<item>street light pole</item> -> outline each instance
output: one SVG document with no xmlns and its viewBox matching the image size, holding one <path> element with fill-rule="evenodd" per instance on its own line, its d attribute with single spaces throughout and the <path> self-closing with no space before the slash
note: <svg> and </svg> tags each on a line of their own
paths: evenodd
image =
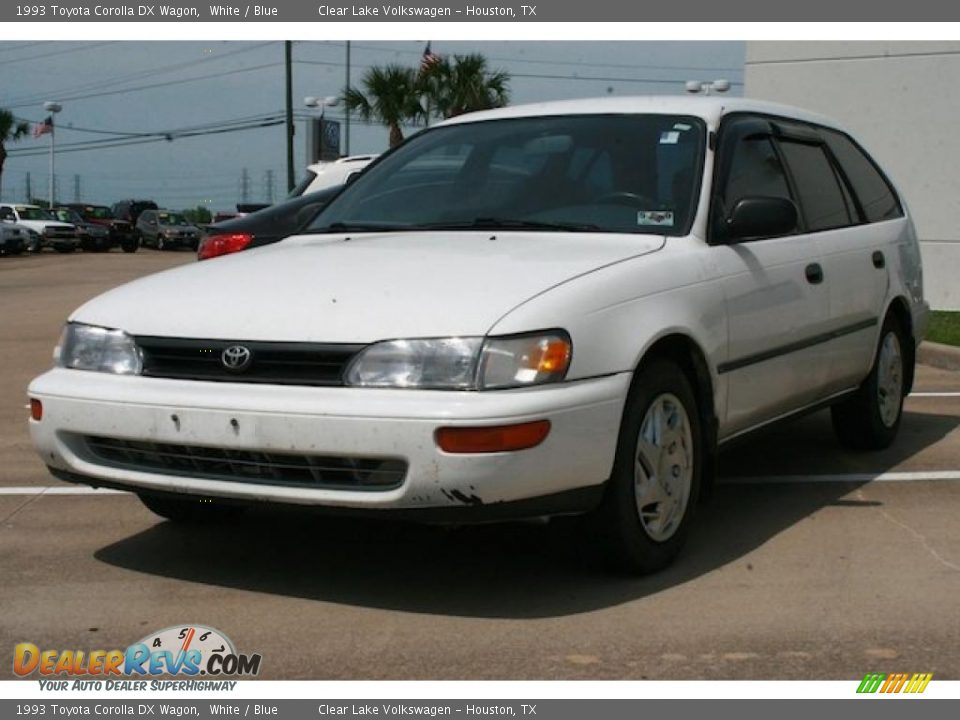
<svg viewBox="0 0 960 720">
<path fill-rule="evenodd" d="M 51 121 L 49 167 L 50 165 L 49 194 L 48 208 L 52 210 L 55 203 L 55 144 L 56 124 L 53 120 L 53 116 L 62 110 L 62 104 L 55 102 L 49 101 L 44 103 L 43 107 L 46 112 L 50 113 Z"/>
<path fill-rule="evenodd" d="M 350 113 L 349 106 L 345 106 L 345 117 L 344 130 L 345 150 L 344 155 L 350 156 Z M 346 78 L 345 91 L 349 90 L 351 81 L 351 41 L 346 40 Z"/>
<path fill-rule="evenodd" d="M 294 153 L 293 140 L 294 131 L 293 116 L 292 83 L 292 41 L 285 41 L 285 96 L 286 116 L 285 120 L 287 167 L 287 192 L 291 191 L 295 185 Z"/>
</svg>

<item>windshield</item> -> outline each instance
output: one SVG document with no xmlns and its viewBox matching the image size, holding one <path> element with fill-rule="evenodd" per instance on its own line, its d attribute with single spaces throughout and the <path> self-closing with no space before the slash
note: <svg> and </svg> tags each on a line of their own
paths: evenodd
<svg viewBox="0 0 960 720">
<path fill-rule="evenodd" d="M 84 209 L 84 213 L 87 217 L 97 219 L 112 219 L 113 216 L 111 211 L 108 207 L 102 206 L 86 206 Z"/>
<path fill-rule="evenodd" d="M 702 121 L 689 117 L 662 115 L 563 115 L 498 120 L 442 126 L 422 133 L 358 177 L 313 222 L 309 231 L 320 232 L 432 229 L 497 228 L 570 231 L 579 230 L 626 233 L 686 234 L 692 221 L 702 163 L 704 130 Z"/>
<path fill-rule="evenodd" d="M 296 198 L 304 194 L 313 181 L 318 175 L 311 170 L 307 170 L 306 174 L 302 180 L 291 190 L 287 196 L 288 199 Z"/>
<path fill-rule="evenodd" d="M 61 208 L 54 211 L 56 219 L 62 222 L 78 224 L 83 222 L 78 214 L 73 210 Z"/>
<path fill-rule="evenodd" d="M 17 211 L 18 215 L 21 220 L 51 220 L 55 218 L 46 210 L 36 207 L 31 207 L 17 206 Z"/>
<path fill-rule="evenodd" d="M 172 213 L 160 212 L 158 216 L 159 223 L 165 225 L 183 225 L 187 224 L 185 218 L 181 215 L 177 213 Z"/>
</svg>

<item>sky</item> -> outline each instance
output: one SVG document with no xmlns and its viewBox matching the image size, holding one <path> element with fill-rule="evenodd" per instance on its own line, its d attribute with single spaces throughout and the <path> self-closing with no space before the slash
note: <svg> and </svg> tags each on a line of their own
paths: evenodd
<svg viewBox="0 0 960 720">
<path fill-rule="evenodd" d="M 283 124 L 261 125 L 282 119 L 284 108 L 284 42 L 52 42 L 0 42 L 0 106 L 33 123 L 44 120 L 43 101 L 59 101 L 64 109 L 57 115 L 56 158 L 57 200 L 109 204 L 130 197 L 153 199 L 164 208 L 181 209 L 202 204 L 213 211 L 232 209 L 245 196 L 249 202 L 279 201 L 286 193 L 286 153 Z M 682 94 L 685 80 L 729 79 L 733 84 L 731 94 L 742 94 L 744 44 L 740 42 L 595 42 L 545 41 L 477 42 L 431 41 L 432 52 L 443 55 L 481 52 L 492 68 L 510 72 L 511 104 L 609 95 Z M 316 111 L 303 106 L 305 96 L 336 96 L 346 84 L 345 42 L 334 41 L 302 42 L 293 44 L 293 100 L 295 116 L 295 176 L 299 181 L 306 167 L 305 118 Z M 31 137 L 7 145 L 8 157 L 2 175 L 2 200 L 24 201 L 29 176 L 33 197 L 48 197 L 50 136 Z M 351 84 L 358 85 L 368 67 L 393 63 L 417 67 L 427 40 L 386 42 L 351 42 Z M 386 128 L 362 124 L 353 118 L 350 136 L 350 154 L 382 152 L 387 144 Z M 86 148 L 80 143 L 113 142 L 113 148 Z M 328 118 L 343 119 L 337 107 L 325 110 Z"/>
</svg>

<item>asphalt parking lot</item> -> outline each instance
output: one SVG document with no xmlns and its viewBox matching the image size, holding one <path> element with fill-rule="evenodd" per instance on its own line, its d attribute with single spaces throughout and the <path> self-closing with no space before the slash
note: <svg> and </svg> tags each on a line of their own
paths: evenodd
<svg viewBox="0 0 960 720">
<path fill-rule="evenodd" d="M 107 649 L 126 646 L 160 627 L 197 622 L 221 629 L 243 651 L 263 654 L 263 677 L 277 679 L 858 679 L 866 672 L 931 672 L 939 679 L 960 679 L 960 374 L 922 367 L 895 447 L 875 455 L 842 452 L 832 436 L 828 413 L 819 413 L 723 453 L 721 482 L 705 505 L 684 556 L 668 571 L 642 580 L 611 576 L 594 569 L 569 524 L 489 526 L 458 529 L 335 521 L 302 515 L 255 514 L 235 526 L 186 528 L 160 520 L 128 494 L 79 494 L 51 477 L 33 454 L 27 433 L 26 384 L 50 364 L 51 351 L 67 314 L 86 299 L 127 280 L 193 260 L 192 253 L 143 250 L 133 255 L 48 254 L 0 259 L 0 399 L 0 655 L 25 640 L 46 648 Z"/>
</svg>

